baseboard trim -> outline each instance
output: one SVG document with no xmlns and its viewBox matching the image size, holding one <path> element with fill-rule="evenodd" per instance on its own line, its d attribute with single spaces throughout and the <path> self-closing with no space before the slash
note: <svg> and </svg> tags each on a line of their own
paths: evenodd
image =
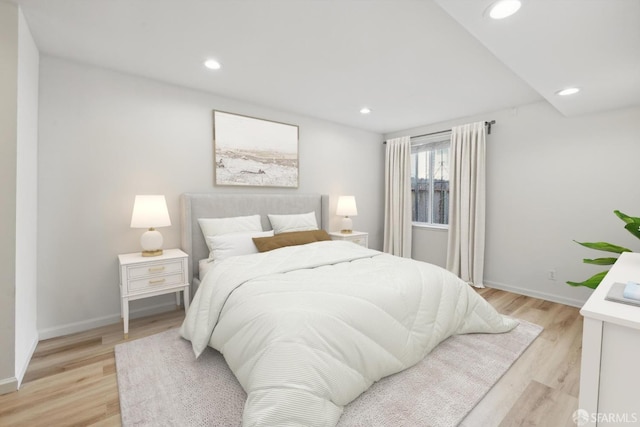
<svg viewBox="0 0 640 427">
<path fill-rule="evenodd" d="M 0 380 L 0 395 L 1 395 L 14 392 L 18 390 L 18 382 L 17 378 L 13 377 L 12 377 Z"/>
<path fill-rule="evenodd" d="M 63 336 L 117 323 L 121 321 L 121 314 L 114 314 L 95 318 L 44 329 L 39 331 L 39 339 L 42 340 Z M 137 309 L 130 312 L 130 319 L 148 316 L 176 309 L 175 301 Z"/>
<path fill-rule="evenodd" d="M 491 281 L 486 281 L 485 279 L 484 284 L 488 287 L 523 295 L 545 300 L 570 306 L 581 308 L 586 303 L 586 299 L 584 300 L 563 297 L 558 295 L 541 292 L 519 287 Z"/>
</svg>

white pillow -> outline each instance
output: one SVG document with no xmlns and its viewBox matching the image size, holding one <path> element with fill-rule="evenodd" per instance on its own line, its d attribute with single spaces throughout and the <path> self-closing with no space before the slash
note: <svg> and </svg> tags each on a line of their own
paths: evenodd
<svg viewBox="0 0 640 427">
<path fill-rule="evenodd" d="M 212 249 L 207 237 L 217 236 L 223 234 L 242 232 L 258 232 L 262 231 L 260 215 L 254 215 L 250 216 L 245 216 L 221 218 L 198 218 L 198 221 L 210 251 Z"/>
<path fill-rule="evenodd" d="M 206 239 L 207 243 L 211 248 L 209 259 L 217 261 L 233 256 L 243 255 L 255 253 L 259 252 L 252 239 L 254 237 L 270 237 L 274 236 L 273 229 L 265 232 L 248 232 L 224 234 L 213 236 L 208 236 Z"/>
<path fill-rule="evenodd" d="M 298 231 L 305 231 L 318 230 L 318 227 L 315 214 L 313 211 L 305 214 L 279 215 L 269 214 L 268 217 L 275 234 Z"/>
</svg>

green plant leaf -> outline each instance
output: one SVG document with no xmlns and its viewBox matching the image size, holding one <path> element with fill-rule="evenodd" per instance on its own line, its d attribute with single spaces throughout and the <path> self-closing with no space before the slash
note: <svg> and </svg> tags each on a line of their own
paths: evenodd
<svg viewBox="0 0 640 427">
<path fill-rule="evenodd" d="M 568 284 L 572 286 L 584 286 L 593 289 L 597 288 L 597 287 L 608 272 L 609 271 L 603 271 L 582 282 L 570 282 L 572 281 L 565 282 Z"/>
<path fill-rule="evenodd" d="M 625 214 L 618 210 L 615 210 L 614 213 L 617 216 L 627 224 L 634 223 L 636 223 L 640 225 L 640 218 L 636 217 L 632 217 Z"/>
<path fill-rule="evenodd" d="M 613 257 L 608 257 L 604 258 L 588 259 L 583 259 L 583 262 L 588 264 L 601 265 L 613 265 L 617 260 L 617 258 Z"/>
<path fill-rule="evenodd" d="M 626 231 L 627 230 L 636 237 L 640 239 L 640 223 L 631 222 L 633 223 L 628 223 L 625 227 Z"/>
<path fill-rule="evenodd" d="M 576 243 L 589 248 L 603 251 L 616 253 L 631 252 L 631 250 L 623 247 L 604 242 L 576 242 Z"/>
</svg>

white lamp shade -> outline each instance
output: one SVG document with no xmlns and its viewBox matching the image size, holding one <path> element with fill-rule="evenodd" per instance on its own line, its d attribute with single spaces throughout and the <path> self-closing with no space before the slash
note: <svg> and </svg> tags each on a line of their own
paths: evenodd
<svg viewBox="0 0 640 427">
<path fill-rule="evenodd" d="M 172 225 L 170 219 L 165 198 L 163 195 L 136 195 L 134 205 L 131 221 L 131 228 L 151 228 L 168 226 Z"/>
<path fill-rule="evenodd" d="M 338 200 L 336 214 L 340 216 L 357 216 L 357 210 L 355 198 L 354 196 L 340 196 Z"/>
</svg>

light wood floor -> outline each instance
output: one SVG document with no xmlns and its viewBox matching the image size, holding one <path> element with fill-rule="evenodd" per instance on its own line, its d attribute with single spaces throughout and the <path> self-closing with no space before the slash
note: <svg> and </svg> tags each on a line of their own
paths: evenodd
<svg viewBox="0 0 640 427">
<path fill-rule="evenodd" d="M 570 417 L 578 406 L 578 396 L 582 327 L 582 318 L 579 309 L 492 289 L 485 289 L 479 291 L 499 312 L 543 326 L 545 330 L 463 422 L 463 427 L 520 426 L 575 426 Z M 115 369 L 114 346 L 124 341 L 120 323 L 85 332 L 39 342 L 19 391 L 0 396 L 0 426 L 120 426 L 118 393 Z M 184 316 L 183 311 L 175 311 L 131 321 L 129 341 L 180 326 Z"/>
</svg>

